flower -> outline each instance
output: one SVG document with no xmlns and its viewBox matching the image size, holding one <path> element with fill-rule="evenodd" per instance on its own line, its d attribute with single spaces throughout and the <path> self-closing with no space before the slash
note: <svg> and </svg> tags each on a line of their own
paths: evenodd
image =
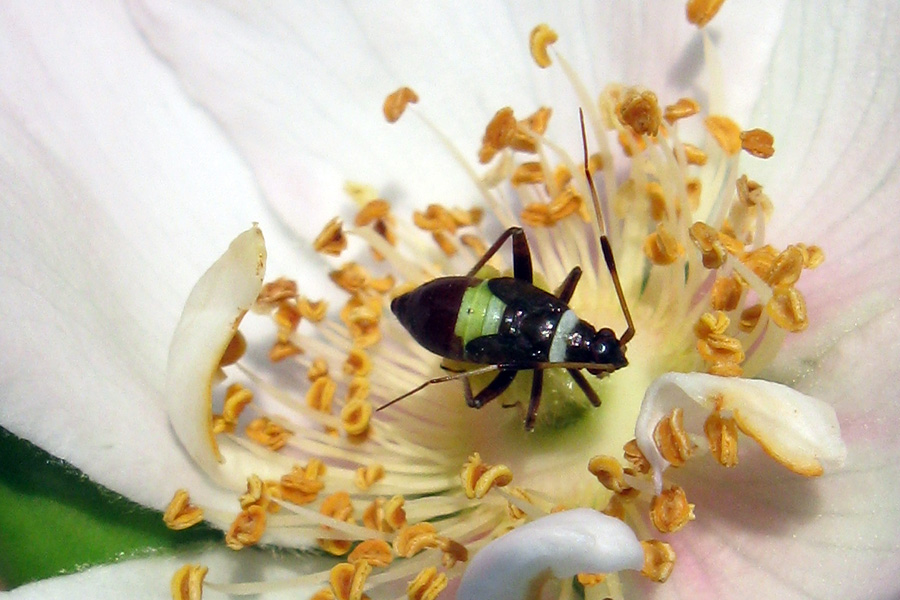
<svg viewBox="0 0 900 600">
<path fill-rule="evenodd" d="M 165 54 L 183 77 L 181 81 L 223 125 L 228 137 L 221 135 L 202 114 L 192 111 L 170 76 L 135 43 L 133 32 L 117 20 L 122 14 L 93 15 L 107 25 L 109 36 L 97 43 L 133 50 L 115 58 L 107 72 L 96 73 L 77 69 L 62 69 L 43 76 L 25 68 L 33 64 L 66 65 L 89 59 L 92 54 L 79 55 L 77 43 L 55 46 L 52 42 L 70 34 L 64 25 L 37 20 L 38 28 L 26 19 L 8 27 L 13 34 L 39 31 L 32 51 L 45 60 L 4 63 L 5 81 L 21 82 L 29 94 L 10 96 L 3 129 L 11 141 L 4 146 L 18 151 L 9 155 L 6 199 L 19 210 L 9 214 L 19 218 L 4 230 L 4 247 L 10 247 L 3 264 L 4 281 L 15 283 L 17 292 L 4 312 L 5 316 L 27 315 L 31 336 L 26 340 L 32 356 L 44 356 L 44 364 L 58 365 L 57 378 L 37 377 L 37 366 L 26 364 L 3 370 L 13 375 L 4 386 L 3 425 L 75 463 L 96 479 L 150 506 L 162 507 L 175 489 L 167 474 L 180 473 L 178 485 L 186 485 L 194 496 L 209 504 L 226 497 L 191 467 L 167 430 L 160 406 L 162 360 L 179 304 L 187 294 L 193 272 L 198 272 L 213 259 L 212 242 L 199 239 L 196 223 L 214 214 L 224 230 L 236 231 L 264 211 L 248 172 L 226 140 L 232 140 L 252 167 L 266 198 L 284 215 L 296 209 L 295 196 L 303 191 L 323 190 L 314 196 L 326 200 L 340 188 L 341 178 L 334 175 L 354 167 L 360 171 L 356 177 L 380 185 L 400 174 L 419 171 L 439 173 L 441 177 L 415 178 L 407 189 L 411 197 L 451 197 L 465 186 L 433 156 L 411 157 L 384 151 L 382 137 L 371 135 L 372 130 L 357 126 L 363 111 L 338 111 L 331 113 L 332 129 L 315 122 L 293 122 L 294 128 L 285 128 L 272 112 L 258 111 L 248 119 L 245 88 L 233 85 L 230 95 L 217 88 L 224 79 L 193 77 L 199 73 L 216 73 L 215 64 L 235 64 L 222 54 L 246 46 L 239 44 L 203 44 L 203 49 L 216 49 L 215 61 L 203 62 L 204 55 L 186 51 L 197 38 L 178 34 L 179 19 L 167 20 L 164 12 L 147 13 L 135 6 L 133 15 L 160 53 Z M 892 445 L 887 386 L 893 366 L 860 359 L 864 348 L 892 348 L 892 300 L 896 295 L 896 276 L 880 267 L 881 260 L 891 255 L 896 245 L 880 224 L 889 221 L 897 209 L 886 200 L 891 194 L 896 157 L 879 146 L 868 156 L 861 140 L 869 141 L 873 131 L 890 131 L 891 84 L 869 76 L 877 70 L 850 67 L 851 63 L 842 53 L 849 43 L 862 66 L 881 57 L 867 46 L 852 46 L 848 40 L 867 39 L 852 36 L 854 22 L 848 18 L 846 29 L 834 33 L 838 41 L 821 40 L 835 54 L 834 70 L 790 59 L 790 49 L 796 49 L 796 31 L 818 30 L 816 17 L 789 13 L 778 37 L 765 37 L 765 26 L 746 34 L 755 43 L 776 51 L 752 53 L 749 66 L 726 53 L 723 63 L 742 66 L 736 70 L 750 89 L 757 89 L 763 72 L 769 73 L 772 83 L 758 105 L 764 115 L 767 101 L 780 103 L 769 114 L 780 152 L 797 162 L 787 161 L 788 171 L 778 171 L 776 166 L 766 168 L 769 172 L 755 178 L 765 181 L 770 196 L 785 201 L 783 228 L 790 228 L 793 240 L 799 232 L 824 245 L 830 257 L 816 274 L 825 292 L 808 289 L 808 308 L 814 328 L 799 342 L 793 342 L 786 357 L 772 367 L 773 375 L 835 403 L 850 450 L 847 467 L 837 477 L 821 479 L 815 484 L 784 478 L 773 488 L 718 475 L 712 481 L 704 471 L 692 474 L 708 483 L 697 491 L 710 498 L 692 498 L 699 506 L 720 507 L 715 523 L 725 531 L 710 532 L 691 525 L 693 533 L 686 537 L 688 548 L 680 553 L 679 565 L 689 564 L 684 578 L 675 577 L 654 592 L 665 595 L 667 589 L 695 593 L 699 578 L 689 577 L 712 554 L 721 562 L 703 568 L 704 584 L 735 571 L 738 551 L 754 556 L 755 562 L 740 565 L 743 573 L 763 571 L 752 581 L 739 577 L 722 581 L 739 597 L 751 590 L 781 592 L 779 578 L 764 577 L 768 548 L 764 531 L 746 526 L 761 506 L 777 506 L 796 518 L 766 520 L 787 527 L 798 540 L 821 542 L 821 535 L 836 545 L 843 545 L 869 569 L 845 567 L 846 554 L 804 552 L 804 560 L 820 563 L 825 568 L 833 564 L 842 566 L 833 580 L 826 582 L 811 578 L 787 586 L 817 596 L 827 592 L 862 597 L 886 593 L 895 547 L 893 541 L 879 542 L 896 538 L 883 532 L 891 526 L 892 457 L 897 450 Z M 135 206 L 112 205 L 91 220 L 72 218 L 72 211 L 49 212 L 39 229 L 24 218 L 26 201 L 39 197 L 70 199 L 77 196 L 101 200 L 131 196 L 141 199 L 151 223 L 163 225 L 161 238 L 184 239 L 186 246 L 168 256 L 157 253 L 171 251 L 163 242 L 134 247 L 147 231 L 142 221 L 140 230 L 127 220 Z M 132 138 L 117 137 L 123 123 L 130 125 L 130 119 L 114 119 L 126 108 L 133 109 L 135 103 L 126 101 L 135 90 L 154 90 L 152 109 L 163 106 L 164 112 L 148 111 L 143 133 L 171 142 L 155 144 L 144 141 L 139 151 L 128 152 Z M 478 63 L 482 56 L 490 64 L 495 53 L 484 51 L 480 45 L 502 39 L 507 57 L 509 41 L 505 38 L 474 39 L 471 46 L 461 46 L 458 34 L 445 38 L 433 27 L 423 48 L 468 48 L 464 81 L 491 66 Z M 504 85 L 503 79 L 530 81 L 514 69 L 496 78 L 505 97 L 488 100 L 488 109 L 471 111 L 473 101 L 444 103 L 454 108 L 454 115 L 480 114 L 516 100 L 516 92 L 525 95 L 522 84 Z M 177 212 L 158 204 L 160 190 L 141 187 L 167 180 L 180 182 L 162 192 L 167 196 L 180 197 L 202 195 L 212 199 L 211 189 L 234 199 L 233 204 L 220 202 L 199 203 L 195 210 L 179 207 Z M 360 65 L 361 79 L 342 78 L 339 73 L 351 73 L 345 63 L 315 89 L 324 94 L 330 93 L 327 83 L 350 96 L 368 97 L 382 93 L 381 89 L 365 94 L 373 84 Z M 153 73 L 151 84 L 129 81 L 135 89 L 117 89 L 113 97 L 97 103 L 94 92 L 107 76 L 128 77 L 136 71 Z M 105 260 L 89 260 L 72 265 L 56 250 L 71 240 L 104 248 L 116 248 L 116 252 L 96 253 Z M 247 20 L 250 25 L 240 29 L 242 41 L 271 39 L 258 33 L 265 30 L 276 36 L 291 29 L 281 27 L 291 19 L 270 19 L 265 16 Z M 266 101 L 280 107 L 279 116 L 309 114 L 285 108 L 295 102 L 302 103 L 275 82 L 266 82 Z M 855 96 L 817 95 L 821 88 L 817 75 L 826 72 L 842 83 L 851 79 L 851 69 L 858 78 L 853 77 Z M 408 69 L 400 69 L 406 83 L 421 73 L 433 73 L 434 60 L 422 60 L 422 54 L 391 53 L 391 60 L 412 61 Z M 286 262 L 269 269 L 302 274 L 302 264 L 291 265 L 287 244 L 270 234 L 269 256 Z M 649 86 L 664 81 L 670 61 L 646 60 L 646 71 L 640 79 Z M 126 177 L 112 164 L 105 164 L 83 151 L 83 147 L 104 149 L 104 154 L 132 159 Z M 803 65 L 804 80 L 795 99 L 776 92 L 779 84 L 799 67 Z M 202 9 L 207 33 L 228 24 L 232 17 L 208 7 Z M 819 505 L 811 510 L 831 516 L 828 528 L 815 527 L 803 517 L 811 514 L 807 499 L 818 494 Z M 101 123 L 100 127 L 85 128 L 89 136 L 67 122 L 60 131 L 48 115 L 74 113 L 72 123 Z M 798 124 L 824 115 L 821 139 L 804 137 Z M 205 164 L 196 166 L 188 173 L 166 153 L 184 148 L 185 165 L 194 157 L 203 155 Z M 447 95 L 454 86 L 438 86 L 434 93 L 418 85 L 416 90 L 434 106 L 441 106 L 442 88 Z M 63 397 L 83 410 L 63 414 L 44 409 L 44 401 L 51 407 Z M 726 507 L 715 495 L 723 490 L 741 489 L 740 503 Z M 48 239 L 34 234 L 49 221 L 66 234 Z M 332 39 L 325 35 L 303 43 L 320 50 L 331 49 Z M 847 153 L 837 162 L 833 149 L 835 140 L 847 140 Z M 854 210 L 834 210 L 838 193 L 850 200 Z M 894 61 L 897 53 L 885 43 L 872 46 Z M 335 161 L 330 169 L 318 169 L 326 161 L 309 156 L 312 147 L 318 157 L 326 156 Z M 305 152 L 297 151 L 297 139 L 316 139 Z M 284 223 L 300 226 L 310 223 L 310 219 L 284 218 Z M 459 117 L 443 119 L 429 108 L 434 121 L 457 124 Z M 618 45 L 627 56 L 641 55 L 626 43 Z M 753 70 L 765 62 L 773 55 L 771 71 Z M 373 158 L 373 139 L 379 139 L 377 162 L 363 160 Z M 852 494 L 866 488 L 873 503 Z M 59 307 L 56 312 L 40 311 L 48 305 L 47 298 Z M 298 65 L 305 59 L 303 48 L 295 48 Z M 844 397 L 853 392 L 862 400 L 850 404 Z M 135 400 L 125 405 L 112 402 L 128 395 Z M 859 110 L 857 100 L 870 100 L 869 109 Z M 146 282 L 156 279 L 161 283 L 145 292 Z M 353 144 L 347 144 L 345 131 L 354 131 Z M 419 26 L 403 32 L 411 36 L 425 28 Z M 772 502 L 753 503 L 748 500 L 762 496 Z M 877 173 L 877 177 L 863 175 L 864 166 Z M 152 456 L 155 470 L 146 468 L 147 456 Z M 735 551 L 729 554 L 723 547 L 725 538 Z M 63 324 L 68 332 L 65 336 L 54 335 Z M 188 125 L 202 136 L 185 135 Z M 529 18 L 525 29 L 544 18 Z M 748 112 L 739 106 L 735 114 L 743 118 Z M 422 147 L 414 138 L 405 142 L 416 148 Z M 112 418 L 117 428 L 101 428 Z M 741 95 L 749 107 L 754 95 Z M 854 518 L 838 518 L 834 515 L 850 512 Z M 40 84 L 53 81 L 47 94 Z M 321 28 L 307 33 L 315 37 L 326 29 Z M 460 27 L 457 31 L 477 31 L 476 27 Z M 229 183 L 215 185 L 216 175 Z M 79 295 L 68 295 L 70 289 L 82 289 Z M 722 29 L 730 28 L 723 12 Z M 116 241 L 115 246 L 98 246 L 106 241 Z M 294 69 L 307 76 L 313 69 Z M 869 22 L 891 22 L 889 16 Z M 473 25 L 484 23 L 484 16 L 473 20 Z M 767 231 L 777 240 L 780 231 Z M 461 124 L 471 132 L 475 124 Z M 383 40 L 370 35 L 373 44 Z M 73 430 L 83 438 L 74 441 Z M 131 268 L 120 269 L 118 260 Z M 146 258 L 150 247 L 155 258 Z M 76 83 L 66 77 L 79 75 Z M 808 155 L 794 148 L 810 149 Z M 677 66 L 688 69 L 691 61 Z M 784 545 L 786 535 L 776 540 Z M 747 45 L 735 44 L 745 52 Z M 878 294 L 888 300 L 879 303 Z M 129 66 L 117 71 L 115 65 Z M 39 96 L 43 102 L 29 101 Z M 866 238 L 866 245 L 855 243 Z M 616 79 L 614 74 L 601 79 Z M 48 347 L 46 340 L 57 342 Z"/>
</svg>

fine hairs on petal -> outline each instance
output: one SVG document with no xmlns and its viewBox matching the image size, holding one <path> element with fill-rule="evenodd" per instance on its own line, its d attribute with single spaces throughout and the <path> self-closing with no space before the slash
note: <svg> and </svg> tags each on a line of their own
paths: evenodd
<svg viewBox="0 0 900 600">
<path fill-rule="evenodd" d="M 760 380 L 725 377 L 699 373 L 668 373 L 658 377 L 647 390 L 635 428 L 638 445 L 653 467 L 657 491 L 661 490 L 661 474 L 669 465 L 654 442 L 654 432 L 658 423 L 674 408 L 684 408 L 687 430 L 702 431 L 702 423 L 690 423 L 689 414 L 702 419 L 716 411 L 730 414 L 744 433 L 756 440 L 769 455 L 792 471 L 809 476 L 821 475 L 825 469 L 840 466 L 846 457 L 846 447 L 840 435 L 840 429 L 834 409 L 826 403 L 781 384 Z M 702 410 L 691 410 L 692 405 Z"/>
<path fill-rule="evenodd" d="M 642 570 L 644 555 L 641 545 L 632 529 L 622 521 L 589 508 L 579 508 L 548 515 L 518 528 L 499 538 L 481 550 L 468 566 L 457 593 L 458 600 L 520 600 L 526 597 L 548 572 L 557 578 L 569 578 L 581 573 L 611 573 L 623 570 Z"/>
</svg>

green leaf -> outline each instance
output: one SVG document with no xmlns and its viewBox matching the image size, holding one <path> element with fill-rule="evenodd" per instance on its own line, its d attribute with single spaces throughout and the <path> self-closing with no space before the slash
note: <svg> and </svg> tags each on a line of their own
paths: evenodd
<svg viewBox="0 0 900 600">
<path fill-rule="evenodd" d="M 74 467 L 0 428 L 0 589 L 4 586 L 11 588 L 32 581 L 79 570 L 89 566 L 158 553 L 173 553 L 190 544 L 222 538 L 221 532 L 202 525 L 180 532 L 171 531 L 163 525 L 161 513 L 147 509 L 93 482 Z"/>
</svg>

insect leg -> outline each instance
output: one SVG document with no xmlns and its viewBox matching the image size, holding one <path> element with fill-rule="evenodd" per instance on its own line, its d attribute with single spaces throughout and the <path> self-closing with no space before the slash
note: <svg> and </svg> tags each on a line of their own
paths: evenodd
<svg viewBox="0 0 900 600">
<path fill-rule="evenodd" d="M 538 408 L 541 400 L 542 392 L 544 370 L 534 370 L 533 377 L 530 401 L 525 420 L 525 427 L 526 431 L 533 431 L 535 425 Z"/>
<path fill-rule="evenodd" d="M 500 371 L 492 381 L 476 395 L 471 400 L 467 395 L 467 405 L 473 408 L 480 408 L 503 393 L 511 385 L 518 371 L 508 370 L 506 371 Z M 468 392 L 471 394 L 471 387 Z"/>
<path fill-rule="evenodd" d="M 582 269 L 576 265 L 570 272 L 554 294 L 556 296 L 568 304 L 582 275 Z"/>
<path fill-rule="evenodd" d="M 414 394 L 431 385 L 482 374 L 501 370 L 501 365 L 487 365 L 473 370 L 431 379 L 382 405 L 377 408 L 376 412 L 384 409 Z"/>
<path fill-rule="evenodd" d="M 474 276 L 493 256 L 511 235 L 513 239 L 513 262 L 514 278 L 533 283 L 533 273 L 531 253 L 524 231 L 521 227 L 511 227 L 500 235 L 494 243 L 468 272 L 467 276 Z"/>
<path fill-rule="evenodd" d="M 574 369 L 567 369 L 567 371 L 572 378 L 585 395 L 594 407 L 600 407 L 601 402 L 594 389 L 589 384 L 587 380 L 581 372 Z"/>
</svg>

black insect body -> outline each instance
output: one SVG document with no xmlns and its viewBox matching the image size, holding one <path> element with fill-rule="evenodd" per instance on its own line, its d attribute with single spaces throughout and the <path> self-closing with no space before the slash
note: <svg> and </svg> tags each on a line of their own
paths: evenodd
<svg viewBox="0 0 900 600">
<path fill-rule="evenodd" d="M 428 282 L 392 301 L 391 310 L 417 342 L 428 350 L 445 358 L 485 366 L 428 381 L 379 408 L 380 410 L 433 384 L 462 378 L 467 405 L 478 409 L 503 393 L 512 383 L 519 371 L 534 371 L 530 400 L 525 419 L 525 429 L 533 430 L 542 392 L 543 370 L 564 367 L 594 407 L 601 402 L 580 369 L 601 377 L 626 366 L 625 347 L 634 334 L 634 327 L 623 296 L 609 242 L 604 234 L 600 235 L 601 248 L 627 322 L 627 329 L 619 339 L 610 328 L 597 329 L 576 315 L 568 305 L 582 273 L 581 267 L 574 267 L 553 295 L 533 285 L 532 257 L 524 230 L 512 226 L 502 234 L 465 276 L 442 277 Z M 513 245 L 513 276 L 483 279 L 475 276 L 510 237 Z M 498 374 L 480 391 L 473 396 L 469 377 L 494 371 Z M 599 203 L 590 173 L 585 170 L 599 222 Z"/>
</svg>

